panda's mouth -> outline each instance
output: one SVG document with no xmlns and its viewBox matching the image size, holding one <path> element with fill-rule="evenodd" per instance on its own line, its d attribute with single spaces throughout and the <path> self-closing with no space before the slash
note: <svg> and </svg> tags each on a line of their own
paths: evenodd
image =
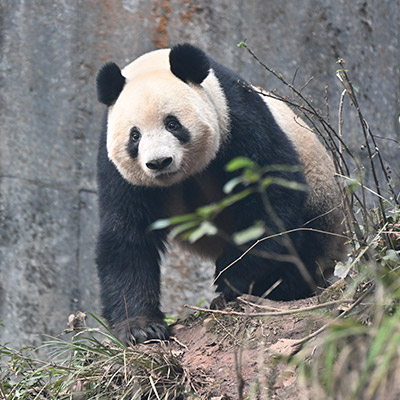
<svg viewBox="0 0 400 400">
<path fill-rule="evenodd" d="M 169 171 L 159 172 L 153 175 L 157 179 L 167 179 L 175 176 L 178 175 L 179 171 L 180 170 L 177 170 L 173 171 Z"/>
<path fill-rule="evenodd" d="M 154 180 L 168 184 L 171 180 L 175 182 L 177 176 L 179 175 L 180 171 L 178 170 L 175 170 L 171 171 L 160 171 L 154 174 L 153 175 Z"/>
</svg>

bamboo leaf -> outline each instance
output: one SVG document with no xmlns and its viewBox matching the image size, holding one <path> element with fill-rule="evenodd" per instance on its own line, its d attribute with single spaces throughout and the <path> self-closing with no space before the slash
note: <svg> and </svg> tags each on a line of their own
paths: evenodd
<svg viewBox="0 0 400 400">
<path fill-rule="evenodd" d="M 283 178 L 272 177 L 268 177 L 263 179 L 262 184 L 265 188 L 271 184 L 275 184 L 292 190 L 297 190 L 306 191 L 308 187 L 304 184 L 295 181 L 287 180 Z"/>
<path fill-rule="evenodd" d="M 171 224 L 171 220 L 169 219 L 160 219 L 156 221 L 149 226 L 149 230 L 159 230 L 164 229 L 170 226 Z"/>
<path fill-rule="evenodd" d="M 218 231 L 215 225 L 208 221 L 203 221 L 200 226 L 189 235 L 188 239 L 190 243 L 194 243 L 195 242 L 204 236 L 211 236 L 217 234 Z"/>
<path fill-rule="evenodd" d="M 254 190 L 249 188 L 245 190 L 244 190 L 241 192 L 227 197 L 220 202 L 221 207 L 224 208 L 228 207 L 229 206 L 238 202 L 254 192 Z"/>
<path fill-rule="evenodd" d="M 232 192 L 235 187 L 244 182 L 244 180 L 242 176 L 240 176 L 230 180 L 224 185 L 223 189 L 224 193 L 228 194 Z"/>
<path fill-rule="evenodd" d="M 172 238 L 174 238 L 182 234 L 183 233 L 188 231 L 198 226 L 199 225 L 199 221 L 197 220 L 195 221 L 191 221 L 177 226 L 171 230 L 171 234 Z"/>
<path fill-rule="evenodd" d="M 229 162 L 226 166 L 226 171 L 231 172 L 233 172 L 240 169 L 247 168 L 254 170 L 258 168 L 258 164 L 248 158 L 242 157 L 237 157 Z"/>
<path fill-rule="evenodd" d="M 263 223 L 259 222 L 244 230 L 237 232 L 233 234 L 233 239 L 236 245 L 242 245 L 249 242 L 257 239 L 261 237 L 265 232 L 265 227 Z"/>
</svg>

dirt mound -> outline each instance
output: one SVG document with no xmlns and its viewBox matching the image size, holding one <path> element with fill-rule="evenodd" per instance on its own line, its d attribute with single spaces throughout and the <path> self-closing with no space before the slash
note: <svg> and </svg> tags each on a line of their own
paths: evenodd
<svg viewBox="0 0 400 400">
<path fill-rule="evenodd" d="M 211 310 L 203 311 L 175 324 L 173 328 L 173 338 L 169 346 L 174 355 L 178 358 L 183 368 L 203 385 L 199 392 L 204 399 L 237 399 L 252 393 L 258 393 L 264 398 L 298 399 L 295 389 L 296 374 L 294 370 L 277 364 L 276 359 L 281 355 L 290 355 L 296 351 L 301 340 L 309 334 L 317 330 L 323 323 L 324 318 L 322 313 L 310 315 L 309 309 L 319 304 L 316 298 L 283 303 L 257 299 L 257 307 L 253 302 L 254 298 L 248 297 L 230 304 L 225 310 Z M 291 310 L 300 309 L 305 311 L 291 314 Z"/>
</svg>

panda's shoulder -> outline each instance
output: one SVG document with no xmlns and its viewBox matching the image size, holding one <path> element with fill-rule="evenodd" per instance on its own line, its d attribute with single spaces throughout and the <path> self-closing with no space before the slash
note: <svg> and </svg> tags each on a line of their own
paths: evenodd
<svg viewBox="0 0 400 400">
<path fill-rule="evenodd" d="M 240 82 L 244 82 L 244 79 L 238 74 L 232 70 L 228 67 L 218 62 L 211 58 L 210 59 L 210 64 L 213 71 L 225 93 L 227 97 L 237 94 L 239 87 Z"/>
<path fill-rule="evenodd" d="M 231 115 L 241 115 L 245 120 L 248 119 L 250 124 L 255 124 L 255 115 L 262 116 L 264 117 L 259 120 L 267 118 L 272 123 L 273 118 L 266 103 L 262 101 L 260 95 L 252 89 L 252 85 L 247 82 L 243 77 L 226 66 L 217 62 L 210 57 L 210 65 L 225 95 L 230 111 Z"/>
</svg>

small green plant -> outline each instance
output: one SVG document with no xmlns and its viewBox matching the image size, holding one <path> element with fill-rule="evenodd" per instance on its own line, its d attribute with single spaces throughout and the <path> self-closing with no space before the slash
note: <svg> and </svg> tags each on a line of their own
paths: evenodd
<svg viewBox="0 0 400 400">
<path fill-rule="evenodd" d="M 395 399 L 400 377 L 398 366 L 400 358 L 400 310 L 399 306 L 400 294 L 400 255 L 397 251 L 396 259 L 391 254 L 390 267 L 382 265 L 377 271 L 376 265 L 363 265 L 367 270 L 363 280 L 357 286 L 358 295 L 367 294 L 357 310 L 346 317 L 336 321 L 315 341 L 305 346 L 291 359 L 286 360 L 291 364 L 295 365 L 298 370 L 300 381 L 300 386 L 304 386 L 313 394 L 322 398 L 331 399 L 343 398 L 349 400 L 366 399 Z M 371 280 L 371 274 L 374 270 L 378 272 Z"/>
<path fill-rule="evenodd" d="M 152 230 L 170 228 L 170 234 L 172 238 L 179 237 L 192 243 L 200 239 L 204 236 L 219 235 L 229 241 L 233 240 L 236 245 L 241 245 L 247 243 L 260 237 L 266 232 L 266 228 L 262 222 L 258 221 L 252 226 L 243 231 L 235 232 L 231 237 L 225 232 L 219 230 L 214 222 L 218 215 L 227 208 L 239 202 L 248 196 L 255 193 L 260 193 L 263 197 L 270 185 L 279 185 L 294 190 L 306 190 L 305 185 L 297 182 L 288 180 L 274 175 L 277 171 L 294 172 L 298 171 L 299 167 L 295 166 L 273 165 L 262 167 L 250 159 L 243 157 L 237 157 L 227 164 L 226 168 L 227 172 L 236 173 L 236 176 L 227 182 L 224 186 L 223 190 L 226 195 L 221 201 L 198 208 L 194 213 L 177 216 L 167 219 L 162 219 L 155 222 L 150 226 Z"/>
</svg>

